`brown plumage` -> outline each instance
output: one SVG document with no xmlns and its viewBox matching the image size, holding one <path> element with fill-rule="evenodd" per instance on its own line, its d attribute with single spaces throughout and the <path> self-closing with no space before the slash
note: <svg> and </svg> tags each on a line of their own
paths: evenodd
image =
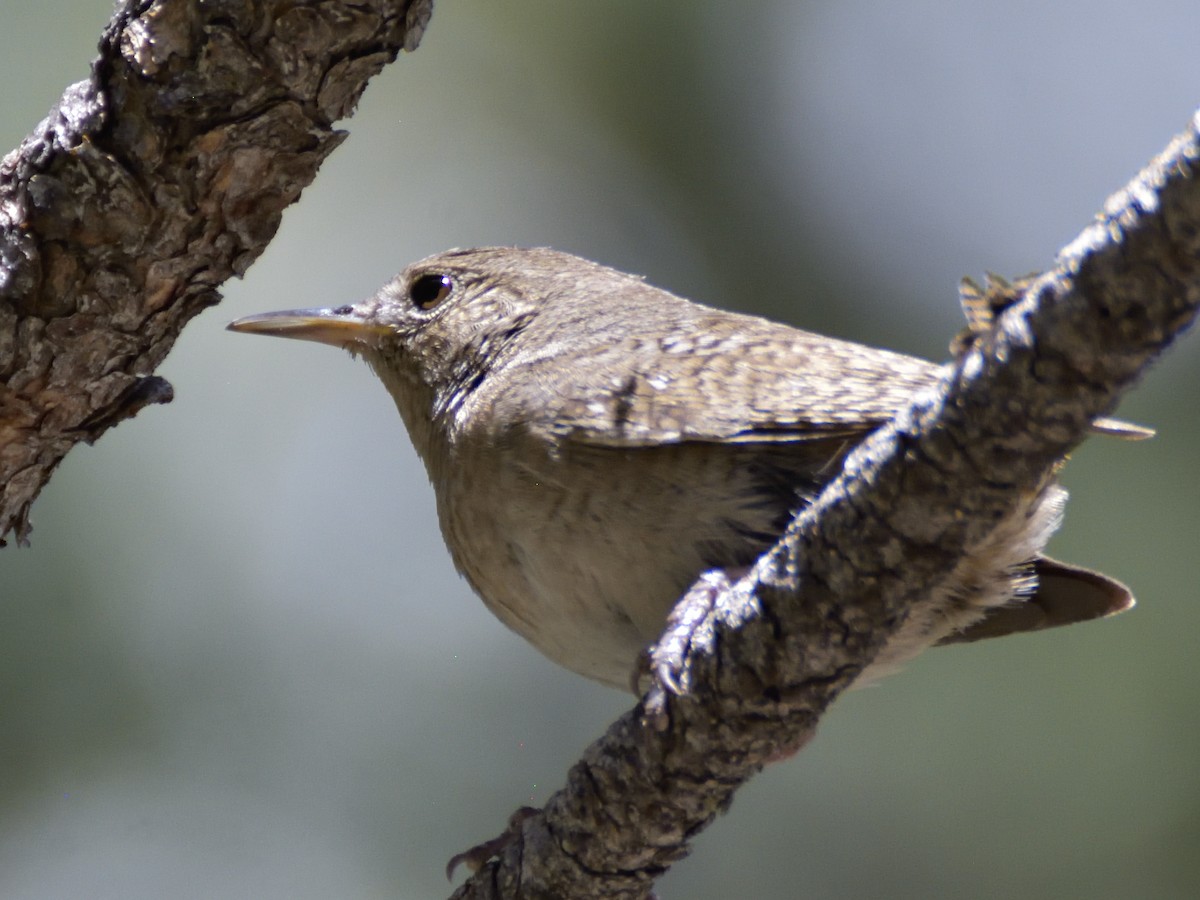
<svg viewBox="0 0 1200 900">
<path fill-rule="evenodd" d="M 657 638 L 671 606 L 704 571 L 746 566 L 778 537 L 790 516 L 836 474 L 847 451 L 941 375 L 933 363 L 691 303 L 618 271 L 549 249 L 486 248 L 443 253 L 414 263 L 366 302 L 330 309 L 289 311 L 242 319 L 232 329 L 335 343 L 366 359 L 391 392 L 435 489 L 442 530 L 456 564 L 493 612 L 552 659 L 591 678 L 625 688 L 640 651 Z M 865 675 L 886 673 L 931 644 L 993 636 L 1104 616 L 1133 604 L 1127 588 L 1104 576 L 1041 558 L 1041 549 L 1058 523 L 1066 492 L 1049 482 L 939 589 L 929 614 L 906 623 Z"/>
</svg>

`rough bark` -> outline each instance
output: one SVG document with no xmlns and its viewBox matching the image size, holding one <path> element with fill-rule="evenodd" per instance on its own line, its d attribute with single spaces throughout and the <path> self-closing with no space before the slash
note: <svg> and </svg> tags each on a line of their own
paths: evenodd
<svg viewBox="0 0 1200 900">
<path fill-rule="evenodd" d="M 416 48 L 430 14 L 433 0 L 326 0 L 304 4 L 258 0 L 126 0 L 105 31 L 91 78 L 70 87 L 39 127 L 0 166 L 0 536 L 28 540 L 30 505 L 66 452 L 79 441 L 91 441 L 147 404 L 170 401 L 171 386 L 153 373 L 188 320 L 219 299 L 218 285 L 247 269 L 274 236 L 284 210 L 312 180 L 322 161 L 346 136 L 332 124 L 351 114 L 367 81 L 402 50 Z"/>
<path fill-rule="evenodd" d="M 729 804 L 736 789 L 772 759 L 794 750 L 812 735 L 825 708 L 861 670 L 903 619 L 1014 506 L 1022 492 L 1033 489 L 1085 435 L 1091 420 L 1113 408 L 1119 396 L 1194 318 L 1200 297 L 1199 113 L 1187 131 L 1124 189 L 1111 197 L 1097 220 L 1060 254 L 1057 268 L 1036 280 L 990 334 L 949 368 L 937 396 L 915 397 L 911 409 L 859 447 L 839 476 L 747 578 L 721 597 L 708 625 L 711 640 L 693 656 L 688 694 L 663 697 L 667 714 L 662 731 L 643 723 L 641 705 L 617 721 L 571 770 L 565 787 L 550 798 L 542 814 L 521 819 L 512 844 L 455 893 L 454 898 L 646 898 L 656 878 L 687 852 L 689 842 Z"/>
</svg>

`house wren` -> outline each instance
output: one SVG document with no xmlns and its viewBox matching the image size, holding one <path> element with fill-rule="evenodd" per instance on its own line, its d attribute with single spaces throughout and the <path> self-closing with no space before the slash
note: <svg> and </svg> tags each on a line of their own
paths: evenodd
<svg viewBox="0 0 1200 900">
<path fill-rule="evenodd" d="M 624 273 L 550 249 L 488 248 L 445 252 L 410 265 L 370 300 L 334 308 L 275 312 L 241 319 L 228 326 L 236 331 L 305 339 L 339 346 L 365 358 L 390 391 L 434 487 L 441 528 L 455 564 L 494 614 L 557 663 L 602 683 L 628 688 L 642 652 L 657 639 L 674 604 L 702 574 L 746 567 L 780 536 L 791 516 L 836 475 L 848 450 L 940 376 L 933 363 L 691 303 Z M 944 607 L 902 626 L 863 677 L 890 670 L 930 645 L 1011 633 L 1090 619 L 1126 609 L 1134 601 L 1125 587 L 1105 576 L 1043 558 L 1040 552 L 1059 521 L 1066 492 L 1051 482 L 971 560 L 969 578 L 943 588 Z M 1139 435 L 1106 420 L 1097 429 Z"/>
</svg>

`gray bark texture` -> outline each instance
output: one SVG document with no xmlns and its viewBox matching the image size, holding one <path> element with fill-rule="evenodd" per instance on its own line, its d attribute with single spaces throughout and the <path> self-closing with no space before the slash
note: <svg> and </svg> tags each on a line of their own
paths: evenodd
<svg viewBox="0 0 1200 900">
<path fill-rule="evenodd" d="M 770 761 L 797 750 L 811 737 L 826 706 L 849 684 L 903 620 L 1013 508 L 1023 492 L 1032 491 L 1086 435 L 1091 419 L 1109 412 L 1142 371 L 1194 320 L 1200 299 L 1200 112 L 1186 130 L 1127 186 L 1109 198 L 1097 220 L 1060 253 L 1056 269 L 1036 279 L 990 333 L 949 367 L 937 395 L 914 398 L 912 407 L 854 451 L 842 472 L 745 579 L 719 598 L 692 656 L 686 694 L 650 696 L 665 709 L 654 726 L 645 720 L 645 702 L 621 718 L 586 751 L 541 813 L 518 820 L 512 844 L 456 892 L 453 898 L 648 898 L 655 880 L 687 852 L 689 842 L 729 805 L 736 789 Z"/>
<path fill-rule="evenodd" d="M 72 85 L 38 128 L 0 164 L 0 539 L 28 540 L 30 505 L 63 456 L 79 441 L 91 441 L 147 404 L 170 401 L 171 386 L 153 373 L 191 317 L 219 300 L 218 285 L 248 269 L 276 232 L 283 211 L 313 179 L 321 163 L 346 137 L 332 123 L 351 114 L 368 80 L 403 49 L 416 48 L 432 9 L 432 0 L 329 0 L 304 4 L 239 0 L 126 0 L 104 32 L 91 79 Z"/>
<path fill-rule="evenodd" d="M 908 613 L 1085 435 L 1090 420 L 1110 410 L 1136 377 L 1193 319 L 1200 296 L 1200 185 L 1195 172 L 1199 149 L 1196 122 L 1124 190 L 985 336 L 948 369 L 942 388 L 872 436 L 746 579 L 720 597 L 693 648 L 682 696 L 659 694 L 662 714 L 648 723 L 639 705 L 589 748 L 541 813 L 519 819 L 510 845 L 454 893 L 455 898 L 641 898 L 754 773 L 810 738 L 825 708 L 868 662 Z M 45 122 L 0 167 L 0 535 L 27 538 L 29 506 L 65 452 L 151 403 L 170 400 L 170 386 L 152 374 L 186 321 L 218 299 L 217 287 L 256 259 L 321 162 L 345 136 L 331 125 L 351 112 L 369 76 L 420 39 L 432 0 L 286 3 L 245 0 L 139 0 L 124 4 L 105 33 L 92 80 L 70 87 Z"/>
</svg>

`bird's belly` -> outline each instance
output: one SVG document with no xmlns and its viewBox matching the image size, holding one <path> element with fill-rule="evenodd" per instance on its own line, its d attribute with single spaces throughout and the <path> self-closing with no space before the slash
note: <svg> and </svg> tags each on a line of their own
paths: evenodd
<svg viewBox="0 0 1200 900">
<path fill-rule="evenodd" d="M 778 514 L 765 508 L 743 509 L 746 491 L 734 481 L 721 480 L 705 515 L 697 515 L 696 485 L 714 483 L 712 477 L 680 481 L 674 459 L 660 479 L 647 469 L 644 451 L 629 464 L 638 468 L 637 479 L 620 470 L 627 461 L 615 453 L 608 462 L 603 491 L 577 489 L 586 476 L 575 468 L 560 477 L 533 477 L 527 472 L 494 472 L 488 482 L 441 494 L 449 500 L 439 508 L 447 542 L 459 568 L 494 614 L 554 661 L 589 678 L 628 690 L 640 652 L 659 637 L 670 609 L 702 572 L 712 567 L 742 564 L 763 548 L 745 537 Z"/>
<path fill-rule="evenodd" d="M 667 563 L 673 551 L 661 536 L 617 537 L 620 525 L 610 519 L 607 528 L 590 516 L 579 522 L 558 514 L 540 518 L 516 514 L 494 527 L 481 527 L 483 516 L 474 517 L 473 534 L 460 542 L 460 552 L 455 554 L 460 569 L 493 613 L 552 660 L 586 677 L 623 689 L 629 688 L 639 653 L 659 636 L 669 610 L 703 568 L 701 561 Z"/>
</svg>

